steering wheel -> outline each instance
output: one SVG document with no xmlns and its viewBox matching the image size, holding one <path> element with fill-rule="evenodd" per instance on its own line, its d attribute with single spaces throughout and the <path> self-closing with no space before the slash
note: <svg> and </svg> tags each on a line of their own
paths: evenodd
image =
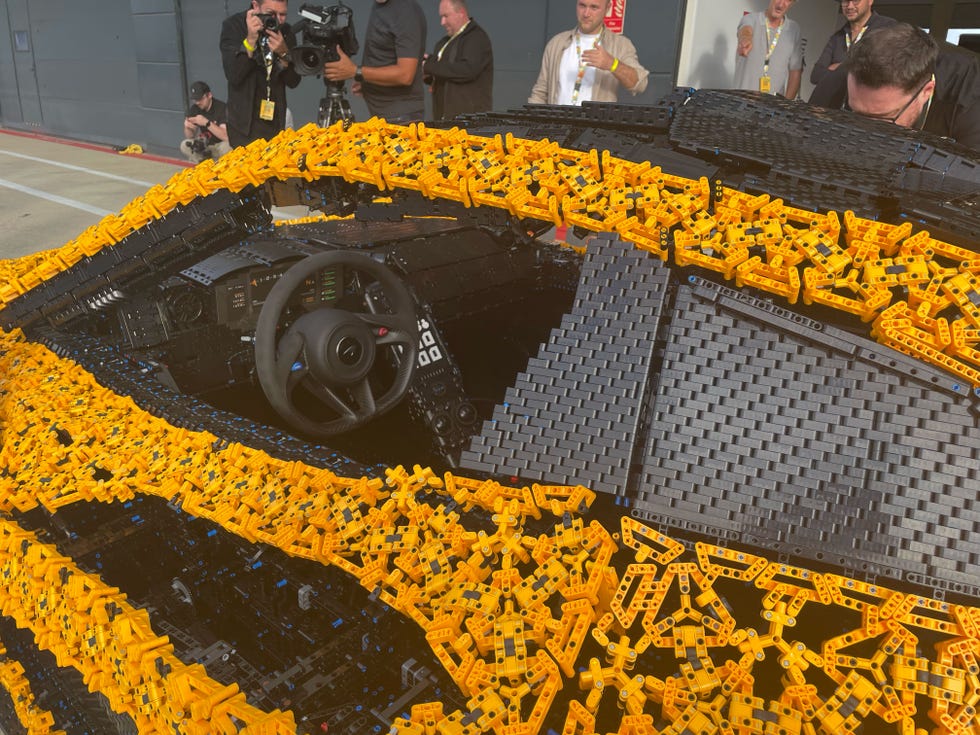
<svg viewBox="0 0 980 735">
<path fill-rule="evenodd" d="M 405 285 L 387 266 L 363 254 L 346 251 L 334 251 L 310 256 L 292 266 L 272 288 L 259 314 L 255 334 L 255 361 L 258 380 L 272 407 L 290 426 L 311 436 L 327 437 L 343 433 L 364 424 L 396 406 L 410 386 L 418 355 L 418 323 L 413 299 Z M 292 296 L 310 277 L 325 269 L 334 269 L 341 287 L 357 284 L 360 303 L 342 307 L 322 305 L 299 316 L 280 333 L 279 324 L 297 302 Z M 377 282 L 390 310 L 384 313 L 371 313 L 365 287 Z M 294 395 L 300 385 L 319 405 L 309 407 L 307 394 Z M 380 358 L 385 358 L 394 370 L 374 369 Z M 315 419 L 308 411 L 300 411 L 299 404 L 314 409 Z"/>
</svg>

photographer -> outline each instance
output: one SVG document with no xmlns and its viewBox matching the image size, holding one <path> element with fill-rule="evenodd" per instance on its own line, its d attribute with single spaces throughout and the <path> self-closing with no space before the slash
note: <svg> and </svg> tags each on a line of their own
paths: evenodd
<svg viewBox="0 0 980 735">
<path fill-rule="evenodd" d="M 191 105 L 187 112 L 184 123 L 184 139 L 180 145 L 180 150 L 187 159 L 194 163 L 199 163 L 207 158 L 217 159 L 229 151 L 227 124 L 227 108 L 224 102 L 214 98 L 208 85 L 202 81 L 192 83 L 190 90 Z"/>
<path fill-rule="evenodd" d="M 228 138 L 231 145 L 237 147 L 262 138 L 269 139 L 284 129 L 286 112 L 286 87 L 295 88 L 302 79 L 292 66 L 290 51 L 296 44 L 293 31 L 286 22 L 288 0 L 251 0 L 251 5 L 247 10 L 226 18 L 222 25 L 220 43 L 223 67 L 228 84 Z"/>
<path fill-rule="evenodd" d="M 325 63 L 323 73 L 325 79 L 335 83 L 354 78 L 353 93 L 363 95 L 371 115 L 386 118 L 389 122 L 402 123 L 422 120 L 425 115 L 421 62 L 426 47 L 426 19 L 416 0 L 376 0 L 372 7 L 368 22 L 362 57 L 364 66 L 357 66 L 343 50 L 338 48 L 339 60 Z"/>
</svg>

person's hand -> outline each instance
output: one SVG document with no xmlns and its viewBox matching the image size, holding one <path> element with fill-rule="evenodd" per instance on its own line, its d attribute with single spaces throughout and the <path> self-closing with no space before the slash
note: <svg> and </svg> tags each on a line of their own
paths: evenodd
<svg viewBox="0 0 980 735">
<path fill-rule="evenodd" d="M 828 71 L 832 71 L 837 69 L 840 65 L 839 61 L 838 63 L 833 63 L 829 65 L 828 66 Z"/>
<path fill-rule="evenodd" d="M 277 31 L 267 30 L 266 33 L 268 40 L 269 49 L 277 56 L 281 57 L 289 55 L 289 48 L 281 32 Z"/>
<path fill-rule="evenodd" d="M 353 78 L 356 72 L 357 67 L 351 59 L 339 46 L 336 47 L 339 60 L 324 63 L 323 74 L 324 78 L 333 82 L 338 82 Z"/>
<path fill-rule="evenodd" d="M 263 22 L 258 13 L 253 7 L 246 12 L 246 22 L 247 34 L 246 39 L 252 47 L 256 46 L 261 32 L 263 28 Z"/>
<path fill-rule="evenodd" d="M 610 70 L 615 58 L 602 47 L 586 49 L 582 54 L 582 60 L 588 65 L 603 70 Z"/>
<path fill-rule="evenodd" d="M 362 96 L 362 86 L 360 82 L 354 82 L 351 87 L 351 91 L 353 95 Z"/>
<path fill-rule="evenodd" d="M 200 114 L 186 119 L 191 124 L 196 125 L 200 127 L 207 127 L 209 124 L 209 120 L 203 115 Z"/>
<path fill-rule="evenodd" d="M 743 27 L 738 36 L 737 55 L 742 56 L 747 56 L 750 52 L 753 46 L 752 35 L 752 31 L 751 27 Z"/>
</svg>

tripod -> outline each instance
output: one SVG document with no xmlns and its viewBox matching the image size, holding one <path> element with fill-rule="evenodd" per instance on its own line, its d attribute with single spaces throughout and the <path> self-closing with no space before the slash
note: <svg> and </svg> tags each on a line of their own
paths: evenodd
<svg viewBox="0 0 980 735">
<path fill-rule="evenodd" d="M 345 82 L 332 82 L 324 80 L 327 91 L 327 95 L 320 100 L 317 124 L 325 129 L 338 121 L 343 121 L 343 126 L 346 130 L 354 120 L 353 114 L 345 94 Z"/>
</svg>

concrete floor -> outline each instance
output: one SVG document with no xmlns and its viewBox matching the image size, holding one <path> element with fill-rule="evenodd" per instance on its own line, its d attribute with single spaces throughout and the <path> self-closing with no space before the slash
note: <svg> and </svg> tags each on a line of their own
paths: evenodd
<svg viewBox="0 0 980 735">
<path fill-rule="evenodd" d="M 0 128 L 0 259 L 12 259 L 35 252 L 59 247 L 111 213 L 115 213 L 156 184 L 164 184 L 176 173 L 188 165 L 184 161 L 153 156 L 125 155 L 105 147 L 24 134 Z M 276 220 L 308 216 L 311 212 L 305 207 L 272 208 Z"/>
<path fill-rule="evenodd" d="M 0 258 L 14 258 L 37 251 L 59 247 L 110 213 L 116 212 L 154 185 L 164 183 L 186 166 L 181 161 L 121 154 L 106 148 L 19 134 L 0 128 Z"/>
</svg>

